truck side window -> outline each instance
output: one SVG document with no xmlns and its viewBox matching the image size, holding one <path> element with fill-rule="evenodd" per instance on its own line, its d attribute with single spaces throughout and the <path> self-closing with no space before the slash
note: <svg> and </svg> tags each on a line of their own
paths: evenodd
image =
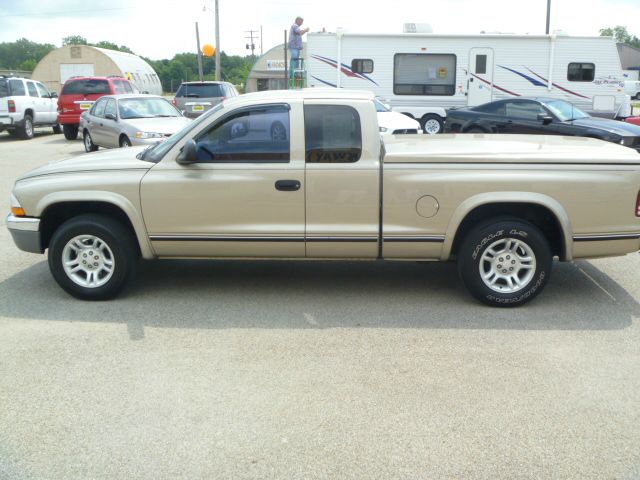
<svg viewBox="0 0 640 480">
<path fill-rule="evenodd" d="M 195 139 L 197 147 L 198 161 L 202 163 L 229 163 L 233 162 L 258 163 L 286 163 L 290 161 L 290 136 L 289 109 L 288 105 L 267 105 L 243 111 L 233 115 L 216 124 L 209 130 Z"/>
<path fill-rule="evenodd" d="M 354 108 L 344 105 L 309 105 L 304 107 L 305 125 L 306 163 L 351 163 L 356 162 L 360 159 L 362 151 L 362 142 L 360 120 L 358 113 Z"/>
</svg>

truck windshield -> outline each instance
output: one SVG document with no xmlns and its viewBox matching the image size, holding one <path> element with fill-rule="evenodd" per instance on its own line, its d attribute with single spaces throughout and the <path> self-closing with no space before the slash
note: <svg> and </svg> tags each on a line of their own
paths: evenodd
<svg viewBox="0 0 640 480">
<path fill-rule="evenodd" d="M 545 103 L 547 107 L 554 114 L 562 121 L 569 121 L 584 118 L 591 116 L 581 110 L 570 103 L 562 100 L 558 100 Z"/>
</svg>

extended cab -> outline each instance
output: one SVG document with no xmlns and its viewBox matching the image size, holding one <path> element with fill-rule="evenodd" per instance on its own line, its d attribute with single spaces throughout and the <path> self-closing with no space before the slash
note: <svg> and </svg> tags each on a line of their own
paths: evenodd
<svg viewBox="0 0 640 480">
<path fill-rule="evenodd" d="M 360 92 L 313 89 L 291 92 L 264 92 L 240 96 L 223 102 L 162 143 L 148 149 L 136 148 L 92 154 L 40 167 L 16 180 L 7 224 L 18 247 L 29 252 L 47 252 L 53 277 L 68 293 L 83 299 L 113 298 L 133 275 L 138 258 L 242 258 L 402 260 L 457 260 L 461 278 L 473 295 L 489 305 L 514 306 L 527 302 L 541 291 L 549 279 L 553 257 L 563 260 L 628 254 L 640 248 L 640 155 L 632 149 L 594 139 L 511 135 L 398 135 L 381 142 L 373 96 Z"/>
</svg>

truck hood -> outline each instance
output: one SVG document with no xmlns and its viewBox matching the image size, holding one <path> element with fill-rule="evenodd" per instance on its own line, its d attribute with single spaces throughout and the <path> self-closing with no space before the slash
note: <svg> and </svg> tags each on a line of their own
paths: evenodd
<svg viewBox="0 0 640 480">
<path fill-rule="evenodd" d="M 590 138 L 577 137 L 523 135 L 470 134 L 442 134 L 429 136 L 421 135 L 405 135 L 385 138 L 385 163 L 473 163 L 550 164 L 621 164 L 640 165 L 640 154 L 633 149 L 612 143 Z"/>
<path fill-rule="evenodd" d="M 115 149 L 86 154 L 76 157 L 65 159 L 50 163 L 29 172 L 18 178 L 18 181 L 25 179 L 46 175 L 65 173 L 96 171 L 108 171 L 139 170 L 146 171 L 156 164 L 149 162 L 137 159 L 136 155 L 146 147 L 134 147 L 127 148 Z"/>
</svg>

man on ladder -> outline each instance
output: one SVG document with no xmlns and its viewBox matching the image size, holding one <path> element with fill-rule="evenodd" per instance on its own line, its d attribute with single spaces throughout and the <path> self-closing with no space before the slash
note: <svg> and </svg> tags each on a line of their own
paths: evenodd
<svg viewBox="0 0 640 480">
<path fill-rule="evenodd" d="M 300 28 L 304 20 L 302 17 L 297 17 L 294 23 L 291 27 L 289 33 L 288 47 L 290 51 L 291 55 L 289 74 L 289 81 L 290 87 L 299 87 L 304 86 L 304 78 L 300 78 L 304 70 L 303 66 L 302 51 L 303 47 L 302 36 L 309 31 L 309 28 Z M 296 86 L 297 80 L 301 80 L 301 84 Z"/>
</svg>

